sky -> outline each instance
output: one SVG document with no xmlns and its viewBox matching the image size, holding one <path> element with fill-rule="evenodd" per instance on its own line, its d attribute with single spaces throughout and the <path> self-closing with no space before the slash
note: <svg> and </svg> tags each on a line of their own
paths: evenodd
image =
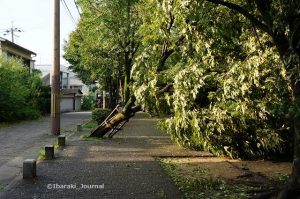
<svg viewBox="0 0 300 199">
<path fill-rule="evenodd" d="M 11 28 L 13 23 L 13 27 L 22 30 L 22 32 L 18 32 L 14 38 L 15 43 L 36 53 L 38 55 L 33 59 L 36 60 L 36 65 L 50 65 L 52 62 L 53 36 L 54 0 L 0 0 L 0 37 L 7 39 L 11 41 L 11 34 L 4 36 L 5 30 L 6 30 Z M 73 17 L 72 18 L 62 0 L 60 0 L 61 39 L 61 56 L 63 55 L 63 45 L 68 39 L 70 33 L 76 28 L 76 24 L 79 19 L 79 13 L 73 0 L 64 0 Z M 67 66 L 68 62 L 61 57 L 61 65 L 62 64 Z M 47 70 L 47 68 L 39 68 L 43 70 Z"/>
</svg>

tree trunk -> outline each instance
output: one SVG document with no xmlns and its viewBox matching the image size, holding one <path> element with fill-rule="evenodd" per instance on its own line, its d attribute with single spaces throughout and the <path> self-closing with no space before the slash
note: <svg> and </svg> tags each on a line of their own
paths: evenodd
<svg viewBox="0 0 300 199">
<path fill-rule="evenodd" d="M 294 148 L 293 152 L 294 152 L 293 164 L 292 173 L 289 181 L 279 194 L 277 198 L 280 199 L 285 199 L 296 198 L 296 196 L 300 196 L 300 114 L 296 113 L 294 117 Z M 298 106 L 298 105 L 300 101 L 300 84 L 298 81 L 293 87 L 293 91 L 295 99 L 295 102 L 297 106 L 297 113 L 300 110 Z"/>
<path fill-rule="evenodd" d="M 130 54 L 129 52 L 125 52 L 125 74 L 124 91 L 124 99 L 126 103 L 129 100 L 130 96 L 130 87 L 129 89 L 130 82 L 130 78 L 131 80 L 130 74 L 132 66 L 132 59 L 130 58 Z"/>
<path fill-rule="evenodd" d="M 141 110 L 141 107 L 139 106 L 134 106 L 135 101 L 135 97 L 133 96 L 132 96 L 123 109 L 122 112 L 118 113 L 110 119 L 108 121 L 104 122 L 100 125 L 94 130 L 91 133 L 90 137 L 102 137 L 111 130 L 116 127 L 122 122 L 128 120 L 137 112 Z"/>
<path fill-rule="evenodd" d="M 294 118 L 294 157 L 293 164 L 292 179 L 293 183 L 297 183 L 300 184 L 300 115 L 297 113 L 296 114 Z M 294 93 L 296 104 L 298 105 L 300 101 L 300 84 L 298 81 L 294 87 Z M 297 105 L 297 112 L 298 112 L 299 111 L 299 107 Z"/>
</svg>

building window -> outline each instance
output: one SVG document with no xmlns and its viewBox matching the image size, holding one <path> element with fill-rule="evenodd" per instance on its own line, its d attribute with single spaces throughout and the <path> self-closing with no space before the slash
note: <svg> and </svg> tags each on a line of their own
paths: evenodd
<svg viewBox="0 0 300 199">
<path fill-rule="evenodd" d="M 65 72 L 60 72 L 60 87 L 61 89 L 65 89 L 68 88 L 68 84 L 69 84 L 68 80 L 69 78 L 69 74 Z"/>
</svg>

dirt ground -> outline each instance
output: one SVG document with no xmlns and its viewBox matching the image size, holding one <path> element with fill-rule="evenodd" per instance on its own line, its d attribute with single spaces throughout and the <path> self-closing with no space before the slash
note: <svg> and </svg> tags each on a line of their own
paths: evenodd
<svg viewBox="0 0 300 199">
<path fill-rule="evenodd" d="M 233 180 L 241 178 L 250 178 L 256 175 L 270 179 L 276 178 L 280 178 L 280 176 L 285 176 L 290 174 L 292 169 L 292 162 L 282 162 L 262 161 L 264 160 L 258 161 L 249 161 L 233 160 L 225 158 L 215 157 L 203 157 L 199 158 L 195 157 L 196 158 L 176 158 L 174 163 L 180 163 L 180 167 L 188 172 L 198 167 L 209 170 L 210 172 L 215 174 L 223 179 L 227 181 Z"/>
<path fill-rule="evenodd" d="M 287 162 L 257 161 L 248 161 L 234 160 L 226 158 L 218 157 L 192 157 L 190 158 L 171 158 L 163 160 L 164 164 L 169 165 L 175 165 L 171 175 L 188 176 L 193 179 L 198 178 L 208 178 L 207 176 L 211 175 L 214 178 L 222 181 L 226 183 L 227 185 L 249 187 L 257 187 L 254 189 L 263 190 L 259 193 L 273 189 L 283 184 L 287 179 L 292 170 L 292 162 Z M 242 197 L 235 195 L 234 190 L 233 190 L 231 195 L 228 196 L 228 198 L 248 198 L 249 195 Z M 225 195 L 218 197 L 211 197 L 214 198 L 221 198 Z M 250 189 L 247 187 L 245 193 Z M 189 198 L 196 198 L 194 197 L 186 197 Z M 256 194 L 252 194 L 253 197 Z M 238 192 L 239 190 L 235 191 Z"/>
</svg>

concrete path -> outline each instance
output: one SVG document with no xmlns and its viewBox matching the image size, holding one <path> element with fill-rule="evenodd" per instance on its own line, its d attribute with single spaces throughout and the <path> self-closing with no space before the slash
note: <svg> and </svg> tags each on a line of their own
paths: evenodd
<svg viewBox="0 0 300 199">
<path fill-rule="evenodd" d="M 8 127 L 4 127 L 0 128 L 0 190 L 6 188 L 15 178 L 21 174 L 22 164 L 23 160 L 29 158 L 36 158 L 41 148 L 46 144 L 50 144 L 54 142 L 56 136 L 51 135 L 50 130 L 50 117 L 44 117 L 36 121 L 27 121 L 15 124 Z M 69 131 L 76 128 L 76 124 L 80 124 L 91 119 L 91 112 L 75 112 L 73 113 L 65 113 L 61 115 L 61 132 L 65 134 Z"/>
<path fill-rule="evenodd" d="M 123 130 L 118 133 L 114 138 L 95 141 L 85 141 L 79 138 L 80 134 L 78 133 L 67 139 L 67 145 L 65 149 L 57 152 L 55 160 L 45 161 L 39 161 L 37 165 L 37 178 L 33 180 L 23 180 L 20 176 L 13 186 L 0 194 L 0 198 L 11 199 L 16 198 L 20 199 L 25 198 L 89 198 L 109 198 L 113 199 L 124 198 L 138 198 L 142 199 L 161 198 L 181 198 L 182 194 L 180 192 L 171 180 L 164 172 L 155 158 L 163 156 L 210 156 L 210 153 L 200 152 L 195 152 L 183 149 L 172 144 L 168 136 L 160 132 L 155 126 L 157 121 L 156 119 L 148 118 L 146 114 L 139 113 L 126 124 Z"/>
</svg>

